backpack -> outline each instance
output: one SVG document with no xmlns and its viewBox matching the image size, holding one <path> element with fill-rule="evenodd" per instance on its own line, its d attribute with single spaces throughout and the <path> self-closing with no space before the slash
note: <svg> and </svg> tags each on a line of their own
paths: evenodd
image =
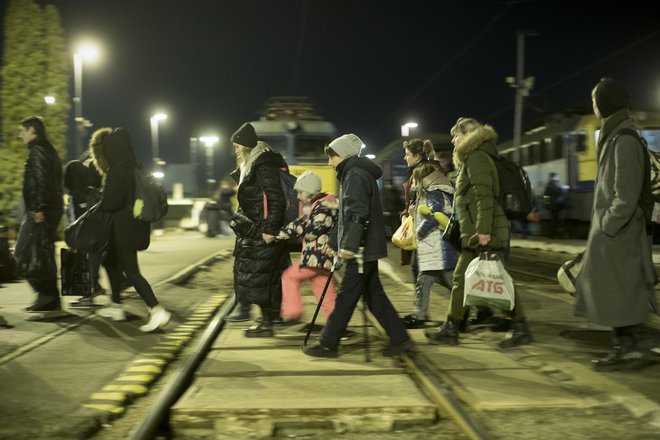
<svg viewBox="0 0 660 440">
<path fill-rule="evenodd" d="M 529 178 L 527 173 L 521 166 L 501 155 L 494 156 L 487 154 L 496 169 L 498 180 L 497 200 L 502 207 L 505 214 L 509 220 L 524 220 L 533 208 L 533 194 Z"/>
<path fill-rule="evenodd" d="M 644 213 L 647 223 L 650 223 L 655 203 L 660 203 L 660 164 L 653 151 L 648 149 L 648 144 L 645 138 L 640 135 L 638 131 L 630 128 L 622 128 L 608 141 L 614 143 L 620 135 L 628 135 L 637 139 L 646 152 L 645 169 L 645 178 L 640 197 L 639 204 Z"/>
<path fill-rule="evenodd" d="M 137 164 L 134 171 L 135 189 L 135 198 L 133 206 L 133 214 L 136 219 L 147 222 L 156 222 L 165 216 L 168 211 L 168 206 L 167 195 L 161 184 L 150 174 L 145 171 L 141 164 Z"/>
<path fill-rule="evenodd" d="M 297 198 L 297 193 L 294 188 L 297 178 L 291 174 L 287 168 L 278 168 L 278 172 L 281 188 L 285 198 L 285 205 L 284 220 L 283 227 L 302 215 L 302 203 Z M 264 191 L 263 195 L 264 211 L 264 217 L 267 217 L 268 213 L 267 199 Z"/>
</svg>

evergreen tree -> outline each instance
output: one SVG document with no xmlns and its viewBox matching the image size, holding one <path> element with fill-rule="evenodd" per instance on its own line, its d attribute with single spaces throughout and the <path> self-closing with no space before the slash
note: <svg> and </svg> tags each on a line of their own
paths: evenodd
<svg viewBox="0 0 660 440">
<path fill-rule="evenodd" d="M 43 116 L 47 129 L 48 135 L 62 157 L 65 150 L 66 121 L 69 108 L 68 83 L 68 74 L 63 33 L 58 12 L 52 5 L 43 10 L 34 0 L 9 0 L 3 25 L 4 39 L 3 58 L 0 64 L 0 157 L 0 224 L 9 224 L 11 212 L 21 203 L 23 166 L 27 153 L 26 145 L 17 137 L 19 123 L 24 118 L 31 115 Z M 48 95 L 54 95 L 57 101 L 54 107 L 49 109 L 43 98 Z"/>
</svg>

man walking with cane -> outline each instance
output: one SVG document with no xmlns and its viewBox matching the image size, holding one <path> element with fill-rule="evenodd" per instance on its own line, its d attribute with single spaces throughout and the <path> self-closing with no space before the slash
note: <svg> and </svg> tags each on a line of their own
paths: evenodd
<svg viewBox="0 0 660 440">
<path fill-rule="evenodd" d="M 317 357 L 337 357 L 340 339 L 361 296 L 365 295 L 365 300 L 371 312 L 389 336 L 391 344 L 381 352 L 385 356 L 393 356 L 413 349 L 413 344 L 402 321 L 383 290 L 378 274 L 378 259 L 387 257 L 386 239 L 379 192 L 376 181 L 382 174 L 381 169 L 368 159 L 359 156 L 363 143 L 355 134 L 346 134 L 334 140 L 325 150 L 330 165 L 335 169 L 340 184 L 339 197 L 338 234 L 338 255 L 346 262 L 346 270 L 340 291 L 337 296 L 334 309 L 321 333 L 319 341 L 313 345 L 304 347 L 303 352 L 307 355 Z M 357 258 L 364 234 L 365 238 L 363 270 L 361 274 Z"/>
</svg>

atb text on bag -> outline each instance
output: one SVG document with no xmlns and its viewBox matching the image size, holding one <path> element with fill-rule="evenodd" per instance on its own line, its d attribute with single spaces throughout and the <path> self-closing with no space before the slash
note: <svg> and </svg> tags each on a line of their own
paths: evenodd
<svg viewBox="0 0 660 440">
<path fill-rule="evenodd" d="M 491 307 L 511 311 L 515 306 L 515 294 L 513 281 L 503 264 L 498 253 L 494 251 L 489 250 L 479 252 L 479 254 L 468 266 L 465 273 L 464 306 L 479 305 Z"/>
</svg>

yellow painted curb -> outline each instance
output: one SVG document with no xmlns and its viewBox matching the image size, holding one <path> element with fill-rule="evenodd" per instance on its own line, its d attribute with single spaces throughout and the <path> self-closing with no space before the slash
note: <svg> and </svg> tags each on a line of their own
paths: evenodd
<svg viewBox="0 0 660 440">
<path fill-rule="evenodd" d="M 85 408 L 98 410 L 115 414 L 123 414 L 124 412 L 124 408 L 120 406 L 113 405 L 107 404 L 84 404 L 83 407 Z"/>
<path fill-rule="evenodd" d="M 130 367 L 125 370 L 125 371 L 131 373 L 151 373 L 158 374 L 162 372 L 162 368 L 158 366 L 152 365 L 139 365 L 137 366 Z"/>
<path fill-rule="evenodd" d="M 127 397 L 125 393 L 117 392 L 98 392 L 92 394 L 90 398 L 93 400 L 100 400 L 111 401 L 124 402 Z"/>
<path fill-rule="evenodd" d="M 145 385 L 131 384 L 110 384 L 103 387 L 102 391 L 119 391 L 133 394 L 138 395 L 143 395 L 147 393 L 148 389 Z"/>
</svg>

